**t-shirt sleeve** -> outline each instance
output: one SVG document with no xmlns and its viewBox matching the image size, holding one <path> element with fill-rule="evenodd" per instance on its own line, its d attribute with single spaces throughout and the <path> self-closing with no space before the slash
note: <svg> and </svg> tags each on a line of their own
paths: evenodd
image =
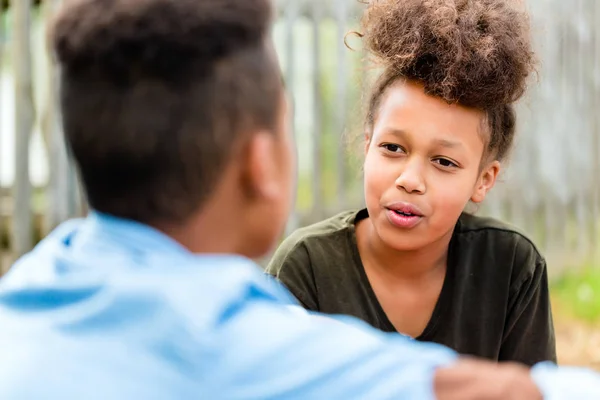
<svg viewBox="0 0 600 400">
<path fill-rule="evenodd" d="M 308 249 L 302 241 L 298 241 L 292 236 L 284 241 L 276 251 L 266 269 L 265 272 L 273 276 L 288 289 L 301 304 L 307 309 L 314 311 L 319 311 L 317 294 L 317 290 Z"/>
<path fill-rule="evenodd" d="M 529 365 L 533 365 L 542 361 L 551 361 L 556 362 L 556 356 L 555 335 L 550 300 L 546 262 L 540 257 L 530 257 L 531 268 L 524 268 L 527 272 L 524 277 L 517 280 L 512 287 L 508 312 L 503 341 L 500 352 L 500 361 L 504 360 L 517 361 Z"/>
</svg>

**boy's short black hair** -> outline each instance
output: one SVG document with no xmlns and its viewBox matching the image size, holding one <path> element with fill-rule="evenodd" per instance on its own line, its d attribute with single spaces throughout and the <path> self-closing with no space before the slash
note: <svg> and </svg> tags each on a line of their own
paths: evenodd
<svg viewBox="0 0 600 400">
<path fill-rule="evenodd" d="M 256 129 L 275 129 L 281 104 L 282 86 L 280 72 L 269 39 L 272 11 L 270 0 L 74 0 L 68 1 L 53 23 L 51 33 L 52 45 L 60 67 L 61 105 L 66 141 L 77 163 L 90 206 L 99 211 L 143 222 L 181 222 L 197 211 L 212 192 L 243 133 Z"/>
</svg>

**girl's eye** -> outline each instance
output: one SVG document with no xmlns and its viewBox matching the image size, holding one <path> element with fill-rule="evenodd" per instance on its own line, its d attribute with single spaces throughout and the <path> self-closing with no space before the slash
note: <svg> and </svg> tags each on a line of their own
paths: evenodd
<svg viewBox="0 0 600 400">
<path fill-rule="evenodd" d="M 393 153 L 404 152 L 401 146 L 394 144 L 383 144 L 380 146 L 384 148 L 388 151 Z"/>
<path fill-rule="evenodd" d="M 439 158 L 434 160 L 434 162 L 438 163 L 441 166 L 447 168 L 457 168 L 458 166 L 457 164 L 447 159 L 443 158 Z"/>
</svg>

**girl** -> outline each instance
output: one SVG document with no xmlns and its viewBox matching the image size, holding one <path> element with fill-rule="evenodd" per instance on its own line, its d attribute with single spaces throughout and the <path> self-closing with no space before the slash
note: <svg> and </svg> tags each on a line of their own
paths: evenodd
<svg viewBox="0 0 600 400">
<path fill-rule="evenodd" d="M 365 133 L 364 188 L 366 208 L 346 212 L 293 233 L 278 250 L 266 271 L 283 282 L 307 309 L 328 313 L 353 315 L 382 330 L 399 332 L 420 340 L 438 342 L 461 352 L 497 360 L 519 361 L 530 365 L 545 360 L 556 361 L 555 344 L 545 261 L 531 241 L 512 228 L 496 220 L 469 215 L 462 211 L 469 202 L 481 203 L 492 188 L 513 141 L 516 120 L 513 103 L 524 94 L 527 79 L 534 67 L 527 15 L 509 0 L 378 0 L 369 6 L 362 20 L 363 36 L 368 50 L 382 63 L 384 70 L 370 98 Z"/>
</svg>

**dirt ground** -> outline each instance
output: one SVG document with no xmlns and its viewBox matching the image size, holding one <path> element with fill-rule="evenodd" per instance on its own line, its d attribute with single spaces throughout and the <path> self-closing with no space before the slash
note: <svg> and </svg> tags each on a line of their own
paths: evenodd
<svg viewBox="0 0 600 400">
<path fill-rule="evenodd" d="M 557 346 L 557 352 L 559 364 L 564 365 L 575 365 L 588 367 L 600 371 L 600 324 L 591 325 L 569 318 L 560 317 L 555 319 L 555 323 Z"/>
</svg>

